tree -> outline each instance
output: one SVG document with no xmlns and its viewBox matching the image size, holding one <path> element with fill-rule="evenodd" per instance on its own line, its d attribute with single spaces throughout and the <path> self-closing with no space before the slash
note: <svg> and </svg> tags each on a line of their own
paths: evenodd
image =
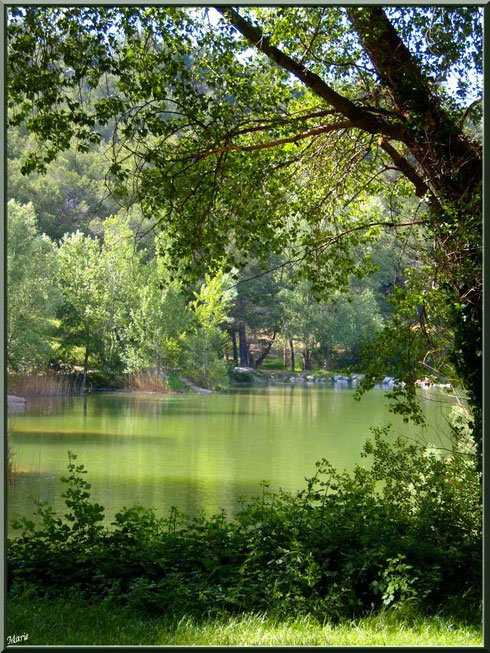
<svg viewBox="0 0 490 653">
<path fill-rule="evenodd" d="M 294 287 L 281 289 L 280 296 L 282 301 L 283 321 L 288 339 L 298 338 L 302 345 L 303 371 L 311 370 L 313 356 L 319 346 L 323 359 L 324 369 L 330 369 L 332 351 L 337 345 L 356 353 L 362 343 L 371 339 L 382 329 L 383 321 L 373 294 L 370 289 L 348 295 L 337 293 L 329 301 L 317 302 L 308 281 L 302 281 Z"/>
<path fill-rule="evenodd" d="M 79 231 L 64 236 L 58 248 L 58 276 L 63 298 L 60 314 L 61 319 L 60 328 L 65 347 L 76 345 L 84 347 L 82 390 L 85 385 L 88 369 L 89 355 L 97 356 L 103 371 L 112 375 L 122 370 L 122 354 L 125 348 L 131 316 L 137 309 L 140 289 L 144 281 L 142 260 L 144 252 L 137 249 L 133 232 L 130 227 L 128 217 L 115 216 L 103 221 L 102 241 L 97 237 L 85 235 Z"/>
<path fill-rule="evenodd" d="M 135 310 L 138 305 L 138 293 L 144 281 L 142 263 L 144 252 L 138 249 L 134 234 L 129 225 L 130 218 L 118 215 L 105 220 L 103 224 L 102 240 L 100 252 L 100 273 L 104 281 L 103 293 L 100 297 L 101 304 L 99 308 L 101 316 L 105 316 L 105 322 L 102 326 L 103 340 L 103 369 L 112 374 L 120 370 L 121 355 L 124 345 L 124 337 L 130 318 L 131 312 Z"/>
<path fill-rule="evenodd" d="M 28 373 L 47 365 L 52 352 L 50 341 L 54 330 L 49 321 L 54 317 L 59 296 L 54 280 L 56 265 L 56 258 L 53 243 L 46 236 L 39 234 L 36 217 L 32 204 L 22 205 L 11 199 L 7 206 L 8 231 L 7 254 L 7 296 L 8 300 L 7 321 L 7 367 L 9 371 Z"/>
<path fill-rule="evenodd" d="M 449 357 L 468 391 L 474 414 L 474 436 L 481 443 L 482 266 L 481 261 L 481 147 L 467 119 L 478 121 L 482 111 L 478 99 L 481 69 L 481 9 L 474 7 L 290 7 L 235 10 L 229 7 L 217 7 L 224 20 L 210 25 L 197 12 L 178 8 L 92 7 L 55 8 L 11 7 L 9 25 L 9 89 L 12 126 L 23 123 L 37 138 L 41 148 L 28 154 L 23 171 L 41 170 L 76 137 L 81 148 L 101 139 L 96 126 L 117 120 L 114 156 L 110 169 L 115 194 L 138 194 L 145 214 L 157 218 L 170 234 L 175 265 L 184 259 L 188 273 L 200 274 L 203 267 L 218 268 L 228 256 L 228 264 L 242 267 L 239 259 L 245 251 L 264 260 L 273 251 L 281 254 L 290 243 L 298 244 L 298 215 L 308 225 L 294 254 L 317 293 L 333 290 L 354 271 L 353 250 L 374 229 L 400 232 L 420 228 L 431 243 L 432 274 L 423 281 L 427 289 L 434 285 L 447 309 L 443 316 L 454 335 Z M 362 204 L 368 195 L 394 184 L 399 194 L 411 194 L 423 200 L 426 210 L 407 219 L 381 214 L 374 223 L 363 219 Z M 116 76 L 119 94 L 104 97 L 87 109 L 73 97 L 73 91 L 84 83 L 97 88 L 107 73 Z M 408 360 L 396 371 L 400 378 L 411 378 L 414 367 L 422 370 L 421 360 Z M 414 383 L 406 383 L 404 393 L 413 399 Z M 447 80 L 458 80 L 453 94 Z"/>
<path fill-rule="evenodd" d="M 408 35 L 394 10 L 390 19 L 381 7 L 349 7 L 346 12 L 363 52 L 363 61 L 371 67 L 363 77 L 363 99 L 357 94 L 355 101 L 335 90 L 326 77 L 329 64 L 323 66 L 324 78 L 307 66 L 306 56 L 316 64 L 314 50 L 322 52 L 321 63 L 325 62 L 323 46 L 327 39 L 315 38 L 321 30 L 321 21 L 308 47 L 282 26 L 283 9 L 279 11 L 280 20 L 272 20 L 271 38 L 229 6 L 219 10 L 244 37 L 279 66 L 293 74 L 314 94 L 331 107 L 334 118 L 318 129 L 325 133 L 330 130 L 355 129 L 378 138 L 378 146 L 387 154 L 395 168 L 413 184 L 417 196 L 426 197 L 430 208 L 426 226 L 436 242 L 434 257 L 438 285 L 453 310 L 447 315 L 455 335 L 455 347 L 450 354 L 456 369 L 467 387 L 474 410 L 474 434 L 478 447 L 481 447 L 482 355 L 482 277 L 481 254 L 482 239 L 481 200 L 482 166 L 480 145 L 469 140 L 461 126 L 470 108 L 456 109 L 437 89 L 436 80 L 430 74 L 430 58 L 410 50 L 403 37 L 413 46 L 427 22 L 422 11 L 415 15 L 415 28 Z M 481 62 L 477 41 L 481 28 L 481 13 L 464 10 L 444 13 L 436 37 L 438 54 L 446 57 L 444 75 L 448 75 L 452 64 L 466 62 L 478 71 Z M 471 47 L 443 47 L 444 27 L 454 30 L 452 43 L 456 35 L 473 36 Z M 466 97 L 464 83 L 458 89 L 460 96 Z M 374 100 L 375 106 L 365 105 L 366 89 L 370 103 Z M 403 148 L 400 152 L 392 145 L 393 140 Z M 281 49 L 276 45 L 283 40 L 287 48 Z M 301 61 L 297 57 L 301 48 L 304 52 Z M 293 16 L 305 11 L 293 9 Z"/>
<path fill-rule="evenodd" d="M 323 358 L 323 366 L 326 370 L 330 369 L 332 352 L 334 347 L 339 346 L 348 351 L 353 362 L 359 359 L 359 352 L 365 342 L 371 341 L 384 325 L 374 296 L 371 290 L 366 289 L 361 292 L 349 295 L 336 294 L 330 301 L 319 304 L 317 317 L 315 321 L 315 333 Z"/>
<path fill-rule="evenodd" d="M 138 372 L 145 369 L 154 370 L 161 374 L 164 368 L 175 368 L 182 364 L 186 345 L 187 334 L 192 326 L 192 315 L 186 304 L 182 289 L 178 282 L 167 282 L 158 271 L 158 262 L 156 258 L 148 263 L 142 276 L 143 282 L 138 289 L 134 308 L 132 308 L 129 321 L 124 336 L 124 348 L 121 354 L 127 372 Z"/>
<path fill-rule="evenodd" d="M 208 387 L 210 382 L 209 373 L 209 366 L 210 346 L 213 340 L 220 342 L 222 334 L 218 327 L 229 320 L 228 311 L 235 294 L 234 288 L 230 286 L 230 278 L 226 275 L 220 275 L 213 277 L 206 275 L 205 281 L 200 287 L 199 292 L 195 292 L 195 300 L 190 303 L 190 308 L 194 313 L 199 330 L 198 336 L 202 353 L 202 364 L 204 385 Z"/>
<path fill-rule="evenodd" d="M 252 260 L 246 267 L 239 271 L 236 289 L 236 297 L 230 312 L 230 316 L 234 320 L 228 324 L 236 350 L 236 334 L 238 330 L 239 343 L 240 365 L 247 367 L 253 364 L 259 368 L 270 351 L 280 327 L 280 303 L 278 297 L 280 284 L 273 274 L 265 274 L 266 266 L 261 267 L 258 261 Z M 247 327 L 259 341 L 260 349 L 257 357 L 254 361 L 247 342 Z M 273 267 L 279 263 L 278 257 L 270 257 L 267 265 Z"/>
<path fill-rule="evenodd" d="M 31 201 L 36 208 L 40 230 L 56 241 L 61 239 L 65 233 L 78 229 L 85 233 L 89 233 L 94 222 L 117 213 L 120 207 L 105 187 L 106 161 L 104 154 L 106 146 L 91 147 L 91 151 L 84 153 L 77 152 L 75 147 L 71 150 L 61 153 L 57 160 L 50 164 L 45 174 L 34 174 L 26 178 L 20 170 L 25 152 L 34 147 L 35 143 L 33 136 L 22 135 L 19 128 L 11 128 L 9 132 L 8 145 L 8 197 L 24 203 Z"/>
<path fill-rule="evenodd" d="M 285 288 L 280 291 L 280 295 L 282 306 L 283 323 L 286 330 L 286 337 L 292 342 L 294 338 L 298 338 L 302 345 L 303 371 L 311 370 L 312 355 L 318 341 L 316 329 L 319 316 L 319 305 L 313 296 L 308 282 L 304 281 L 293 288 Z M 291 344 L 291 357 L 292 371 L 294 371 L 294 350 Z"/>
<path fill-rule="evenodd" d="M 100 257 L 100 242 L 96 239 L 78 231 L 73 234 L 65 234 L 58 248 L 58 281 L 62 295 L 62 302 L 60 310 L 60 330 L 65 347 L 79 345 L 83 347 L 84 352 L 82 392 L 86 384 L 89 356 L 101 352 L 107 319 L 107 306 L 103 300 L 105 292 L 106 279 Z"/>
</svg>

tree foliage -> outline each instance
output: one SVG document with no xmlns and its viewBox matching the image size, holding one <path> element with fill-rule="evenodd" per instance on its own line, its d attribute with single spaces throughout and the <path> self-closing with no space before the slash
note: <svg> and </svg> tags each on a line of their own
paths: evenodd
<svg viewBox="0 0 490 653">
<path fill-rule="evenodd" d="M 198 345 L 202 353 L 197 367 L 202 369 L 202 375 L 205 387 L 210 385 L 210 345 L 214 343 L 215 355 L 213 362 L 215 368 L 220 365 L 220 361 L 216 360 L 216 350 L 221 350 L 224 333 L 217 327 L 230 320 L 228 316 L 229 307 L 236 293 L 230 282 L 229 275 L 220 274 L 211 278 L 208 274 L 198 292 L 194 292 L 195 298 L 190 304 L 190 308 L 193 312 L 199 331 Z M 221 377 L 224 373 L 223 361 L 221 361 L 222 370 Z"/>
<path fill-rule="evenodd" d="M 324 368 L 329 370 L 334 347 L 340 346 L 354 352 L 362 347 L 364 341 L 369 342 L 381 329 L 384 323 L 374 296 L 370 289 L 365 289 L 359 293 L 348 295 L 337 293 L 329 301 L 317 302 L 307 281 L 303 281 L 292 288 L 285 288 L 281 290 L 283 324 L 289 338 L 298 339 L 302 346 L 303 369 L 308 370 L 312 369 L 312 358 L 318 346 L 321 353 Z"/>
<path fill-rule="evenodd" d="M 54 316 L 59 297 L 54 280 L 57 263 L 54 246 L 50 239 L 39 233 L 36 215 L 32 204 L 22 205 L 12 199 L 7 206 L 8 234 L 7 257 L 7 370 L 26 373 L 34 371 L 45 365 L 51 354 L 51 339 L 54 334 L 54 326 L 48 321 Z"/>
<path fill-rule="evenodd" d="M 139 372 L 146 369 L 162 373 L 163 369 L 177 368 L 184 364 L 185 341 L 192 324 L 192 318 L 186 304 L 185 296 L 177 281 L 163 285 L 157 270 L 157 260 L 155 259 L 148 264 L 143 284 L 138 288 L 135 305 L 132 309 L 124 336 L 125 346 L 120 354 L 127 372 Z"/>
<path fill-rule="evenodd" d="M 407 379 L 428 355 L 426 334 L 442 329 L 453 334 L 445 355 L 466 388 L 473 408 L 475 439 L 481 440 L 482 267 L 481 262 L 481 144 L 478 137 L 482 10 L 476 7 L 279 7 L 203 10 L 168 7 L 15 7 L 9 9 L 9 123 L 24 126 L 37 142 L 25 159 L 22 172 L 39 171 L 74 142 L 81 152 L 102 141 L 112 127 L 108 182 L 115 197 L 128 204 L 137 199 L 144 215 L 166 229 L 169 260 L 174 269 L 197 278 L 207 269 L 242 267 L 250 256 L 265 260 L 273 253 L 286 253 L 301 266 L 315 293 L 323 296 L 349 284 L 349 275 L 366 273 L 370 261 L 356 259 L 355 253 L 387 231 L 405 236 L 417 230 L 431 245 L 427 250 L 433 264 L 418 277 L 435 306 L 447 306 L 427 329 L 410 328 L 421 313 L 410 288 L 395 308 L 395 330 L 386 331 L 386 342 L 407 335 L 404 347 L 411 355 L 399 358 L 398 377 Z M 393 198 L 419 197 L 419 204 L 410 213 L 393 210 Z M 387 199 L 376 216 L 365 210 L 368 197 L 383 194 Z M 400 385 L 401 398 L 409 400 L 414 388 Z M 81 90 L 93 91 L 92 101 L 84 103 Z M 432 313 L 424 311 L 426 327 Z"/>
</svg>

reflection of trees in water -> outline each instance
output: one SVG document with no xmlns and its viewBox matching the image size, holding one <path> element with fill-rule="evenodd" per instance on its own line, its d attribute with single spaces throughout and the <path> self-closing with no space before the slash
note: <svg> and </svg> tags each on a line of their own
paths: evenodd
<svg viewBox="0 0 490 653">
<path fill-rule="evenodd" d="M 87 479 L 92 485 L 92 499 L 105 506 L 107 521 L 124 505 L 130 506 L 136 503 L 155 508 L 159 515 L 166 515 L 172 505 L 191 514 L 204 509 L 208 515 L 224 507 L 230 513 L 237 509 L 239 497 L 260 495 L 260 480 L 270 481 L 273 491 L 281 486 L 290 491 L 304 487 L 304 477 L 313 475 L 315 460 L 326 457 L 339 469 L 350 468 L 357 461 L 363 443 L 370 435 L 369 426 L 395 422 L 394 434 L 415 437 L 416 431 L 386 411 L 383 391 L 368 393 L 359 404 L 353 400 L 353 390 L 288 385 L 203 396 L 186 395 L 160 397 L 128 395 L 90 395 L 85 398 L 73 398 L 65 402 L 37 404 L 33 410 L 17 417 L 15 444 L 19 454 L 19 463 L 29 471 L 15 493 L 8 495 L 13 509 L 32 515 L 33 507 L 27 496 L 32 490 L 42 499 L 50 500 L 61 515 L 66 512 L 61 495 L 65 488 L 58 478 L 66 473 L 67 450 L 75 452 L 88 471 Z M 424 407 L 437 427 L 439 404 L 428 402 Z M 437 446 L 440 440 L 427 431 L 427 438 Z"/>
</svg>

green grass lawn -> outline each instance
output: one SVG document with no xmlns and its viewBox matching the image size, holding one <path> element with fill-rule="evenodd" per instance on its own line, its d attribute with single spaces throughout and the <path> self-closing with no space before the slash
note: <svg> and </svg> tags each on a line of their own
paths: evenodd
<svg viewBox="0 0 490 653">
<path fill-rule="evenodd" d="M 27 645 L 234 645 L 285 646 L 289 645 L 358 646 L 482 646 L 481 626 L 456 623 L 446 618 L 438 617 L 404 616 L 396 612 L 387 612 L 363 619 L 336 624 L 322 623 L 311 617 L 293 618 L 286 620 L 276 620 L 266 616 L 249 614 L 197 620 L 187 617 L 179 619 L 143 616 L 128 609 L 101 602 L 89 605 L 80 600 L 51 600 L 35 598 L 15 598 L 8 601 L 7 635 L 28 634 Z"/>
<path fill-rule="evenodd" d="M 276 356 L 271 355 L 264 359 L 261 368 L 263 370 L 284 370 L 283 361 L 282 357 Z"/>
</svg>

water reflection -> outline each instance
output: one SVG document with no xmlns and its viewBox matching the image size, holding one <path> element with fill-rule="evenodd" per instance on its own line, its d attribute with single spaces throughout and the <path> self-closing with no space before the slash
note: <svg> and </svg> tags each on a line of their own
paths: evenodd
<svg viewBox="0 0 490 653">
<path fill-rule="evenodd" d="M 166 515 L 172 505 L 191 514 L 202 511 L 208 515 L 224 507 L 230 515 L 237 509 L 239 496 L 249 497 L 260 493 L 259 481 L 268 480 L 273 488 L 299 489 L 305 485 L 304 478 L 313 475 L 315 461 L 325 456 L 339 469 L 351 469 L 360 459 L 361 446 L 370 435 L 369 427 L 394 422 L 394 435 L 403 434 L 440 444 L 441 430 L 445 427 L 444 406 L 436 402 L 424 402 L 423 409 L 428 416 L 430 429 L 408 426 L 387 411 L 383 393 L 375 390 L 358 403 L 353 401 L 353 389 L 278 386 L 206 396 L 192 395 L 141 395 L 103 394 L 77 398 L 40 399 L 30 402 L 26 413 L 13 416 L 13 441 L 19 473 L 17 482 L 9 491 L 9 515 L 19 514 L 32 515 L 32 505 L 26 496 L 34 491 L 40 499 L 54 501 L 55 508 L 63 515 L 64 507 L 60 496 L 66 487 L 57 480 L 66 470 L 68 450 L 74 451 L 88 470 L 93 499 L 105 506 L 108 520 L 122 506 L 136 503 L 154 507 L 159 515 Z"/>
</svg>

